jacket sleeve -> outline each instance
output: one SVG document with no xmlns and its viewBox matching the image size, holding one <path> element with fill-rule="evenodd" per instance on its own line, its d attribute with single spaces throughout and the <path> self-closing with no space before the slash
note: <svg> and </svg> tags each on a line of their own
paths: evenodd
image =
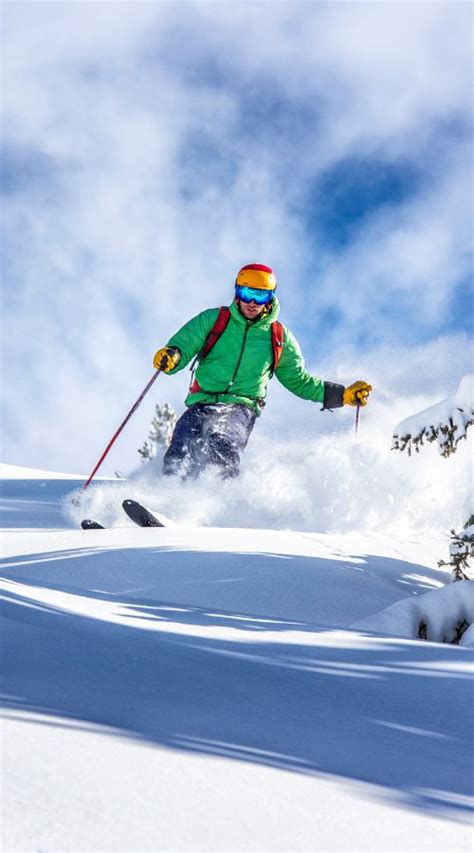
<svg viewBox="0 0 474 853">
<path fill-rule="evenodd" d="M 168 376 L 174 374 L 183 369 L 202 348 L 208 335 L 213 327 L 219 312 L 219 308 L 207 309 L 191 319 L 177 332 L 170 338 L 166 345 L 169 347 L 175 347 L 180 351 L 181 357 L 177 366 L 172 370 L 168 372 Z"/>
<path fill-rule="evenodd" d="M 289 329 L 285 329 L 284 345 L 279 364 L 275 373 L 279 381 L 289 390 L 297 396 L 310 401 L 323 403 L 323 409 L 335 408 L 343 405 L 343 396 L 344 386 L 336 383 L 327 382 L 313 376 L 306 370 L 301 350 L 296 339 Z"/>
</svg>

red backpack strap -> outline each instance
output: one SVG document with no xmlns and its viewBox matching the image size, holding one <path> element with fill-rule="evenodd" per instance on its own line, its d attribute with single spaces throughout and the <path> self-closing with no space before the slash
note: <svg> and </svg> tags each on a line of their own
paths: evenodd
<svg viewBox="0 0 474 853">
<path fill-rule="evenodd" d="M 226 306 L 220 306 L 218 314 L 215 322 L 204 343 L 202 348 L 193 361 L 190 367 L 191 373 L 191 383 L 189 389 L 190 393 L 199 393 L 201 389 L 197 381 L 194 377 L 197 362 L 201 362 L 209 353 L 215 345 L 225 330 L 230 320 L 230 309 Z"/>
<path fill-rule="evenodd" d="M 284 341 L 284 326 L 278 321 L 274 321 L 271 326 L 272 347 L 273 353 L 272 375 L 274 373 L 278 366 L 283 349 Z"/>
<path fill-rule="evenodd" d="M 198 356 L 199 361 L 202 361 L 209 353 L 215 345 L 225 330 L 230 319 L 230 309 L 226 306 L 219 307 L 219 312 L 215 323 L 207 337 L 203 346 Z"/>
</svg>

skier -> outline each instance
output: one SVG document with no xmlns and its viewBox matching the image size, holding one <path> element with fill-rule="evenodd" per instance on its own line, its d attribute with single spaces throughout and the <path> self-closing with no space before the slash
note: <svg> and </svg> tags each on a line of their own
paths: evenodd
<svg viewBox="0 0 474 853">
<path fill-rule="evenodd" d="M 275 295 L 276 279 L 271 268 L 258 262 L 243 267 L 237 275 L 234 300 L 229 308 L 213 308 L 204 311 L 185 324 L 155 355 L 153 361 L 155 368 L 171 375 L 181 370 L 194 358 L 193 366 L 197 365 L 185 402 L 187 409 L 177 421 L 169 447 L 164 457 L 164 474 L 178 474 L 184 478 L 196 476 L 209 465 L 217 466 L 224 477 L 236 476 L 239 472 L 240 454 L 245 448 L 256 420 L 265 405 L 266 386 L 273 373 L 286 388 L 299 397 L 322 404 L 322 409 L 331 409 L 348 404 L 366 406 L 371 387 L 366 381 L 356 381 L 348 387 L 316 378 L 307 372 L 299 345 L 292 333 L 278 322 L 279 302 Z"/>
</svg>

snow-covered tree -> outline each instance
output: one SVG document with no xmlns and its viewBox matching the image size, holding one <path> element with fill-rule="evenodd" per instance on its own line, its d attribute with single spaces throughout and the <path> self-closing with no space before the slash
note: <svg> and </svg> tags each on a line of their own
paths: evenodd
<svg viewBox="0 0 474 853">
<path fill-rule="evenodd" d="M 165 448 L 169 446 L 174 428 L 177 420 L 177 414 L 168 403 L 155 405 L 155 413 L 151 423 L 148 435 L 149 441 L 145 441 L 143 445 L 138 451 L 142 458 L 142 462 L 148 461 L 154 458 L 159 447 Z"/>
<path fill-rule="evenodd" d="M 441 559 L 438 563 L 439 566 L 450 566 L 452 570 L 453 580 L 467 580 L 472 579 L 472 573 L 469 560 L 474 557 L 474 515 L 471 516 L 460 532 L 451 531 L 451 540 L 449 548 L 450 559 L 448 563 Z"/>
<path fill-rule="evenodd" d="M 418 453 L 425 440 L 429 442 L 437 441 L 439 450 L 442 456 L 446 458 L 455 452 L 459 441 L 465 438 L 468 427 L 474 423 L 474 373 L 464 377 L 454 395 L 402 421 L 395 428 L 393 434 L 393 448 L 403 451 L 405 447 L 411 456 L 413 446 Z"/>
<path fill-rule="evenodd" d="M 425 440 L 429 442 L 437 441 L 440 454 L 445 458 L 455 453 L 460 440 L 465 439 L 468 428 L 474 423 L 474 374 L 469 374 L 462 379 L 457 390 L 453 396 L 402 421 L 394 428 L 392 449 L 405 450 L 411 455 L 413 446 L 418 453 Z M 471 510 L 468 519 L 460 532 L 451 531 L 450 562 L 439 560 L 439 565 L 449 565 L 452 569 L 452 576 L 454 581 L 472 579 L 472 570 L 468 561 L 474 556 L 474 517 Z"/>
</svg>

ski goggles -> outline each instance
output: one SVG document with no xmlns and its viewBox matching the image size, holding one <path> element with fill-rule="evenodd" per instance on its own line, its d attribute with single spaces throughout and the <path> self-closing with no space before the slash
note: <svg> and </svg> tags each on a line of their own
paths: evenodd
<svg viewBox="0 0 474 853">
<path fill-rule="evenodd" d="M 245 286 L 236 285 L 235 290 L 235 295 L 237 299 L 246 303 L 254 302 L 259 305 L 265 305 L 269 303 L 273 297 L 275 291 L 271 290 L 267 290 L 252 288 Z"/>
</svg>

